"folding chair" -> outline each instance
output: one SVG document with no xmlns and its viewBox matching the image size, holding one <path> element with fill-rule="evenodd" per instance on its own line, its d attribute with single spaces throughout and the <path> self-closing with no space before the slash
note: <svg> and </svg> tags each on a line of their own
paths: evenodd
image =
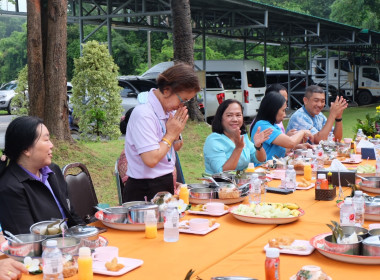
<svg viewBox="0 0 380 280">
<path fill-rule="evenodd" d="M 94 208 L 98 203 L 92 180 L 88 170 L 84 164 L 80 163 L 71 163 L 63 167 L 62 172 L 67 183 L 68 187 L 68 192 L 71 205 L 74 207 L 75 211 L 87 224 L 95 221 L 97 219 L 93 216 L 96 212 L 96 209 Z M 74 168 L 79 168 L 80 172 L 75 173 Z"/>
</svg>

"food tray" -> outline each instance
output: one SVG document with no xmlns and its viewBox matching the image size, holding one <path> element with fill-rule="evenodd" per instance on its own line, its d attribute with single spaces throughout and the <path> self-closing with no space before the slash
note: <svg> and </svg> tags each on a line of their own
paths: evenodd
<svg viewBox="0 0 380 280">
<path fill-rule="evenodd" d="M 102 211 L 99 211 L 95 213 L 95 217 L 102 222 L 105 226 L 115 229 L 127 231 L 145 231 L 145 225 L 144 223 L 138 224 L 132 224 L 116 223 L 105 221 L 103 220 Z M 159 229 L 163 228 L 164 224 L 163 222 L 159 222 L 157 225 L 158 230 Z"/>
<path fill-rule="evenodd" d="M 231 204 L 238 203 L 244 201 L 244 200 L 246 196 L 242 196 L 244 197 L 233 198 L 223 199 L 204 199 L 194 198 L 190 197 L 189 200 L 190 203 L 195 204 L 204 204 L 210 202 L 221 202 L 225 204 Z"/>
<path fill-rule="evenodd" d="M 215 223 L 214 225 L 210 227 L 206 230 L 202 231 L 194 231 L 189 229 L 186 225 L 186 222 L 188 221 L 181 221 L 179 225 L 179 231 L 180 233 L 184 233 L 200 235 L 205 235 L 214 230 L 220 227 L 220 225 L 219 223 Z"/>
<path fill-rule="evenodd" d="M 94 261 L 93 264 L 93 271 L 94 273 L 107 275 L 114 276 L 119 276 L 124 274 L 142 265 L 143 264 L 143 260 L 130 258 L 118 257 L 118 263 L 120 263 L 124 265 L 124 267 L 118 271 L 110 271 L 106 269 L 105 265 L 106 261 Z"/>
<path fill-rule="evenodd" d="M 325 240 L 324 241 L 325 236 L 330 235 L 331 235 L 331 231 L 330 233 L 326 233 L 320 234 L 314 237 L 310 240 L 310 244 L 316 249 L 323 255 L 334 260 L 349 263 L 357 264 L 372 265 L 376 265 L 380 264 L 380 256 L 366 256 L 350 255 L 337 253 L 325 250 L 324 248 Z"/>
<path fill-rule="evenodd" d="M 278 218 L 267 218 L 250 216 L 242 215 L 231 212 L 239 206 L 237 206 L 230 208 L 230 212 L 235 218 L 244 222 L 258 224 L 285 224 L 293 222 L 297 220 L 306 213 L 301 209 L 302 208 L 296 209 L 300 211 L 300 215 L 296 217 Z"/>
</svg>

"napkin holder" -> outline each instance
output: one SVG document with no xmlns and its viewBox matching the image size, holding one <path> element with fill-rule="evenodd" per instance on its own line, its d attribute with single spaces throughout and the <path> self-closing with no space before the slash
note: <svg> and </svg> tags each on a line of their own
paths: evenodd
<svg viewBox="0 0 380 280">
<path fill-rule="evenodd" d="M 361 148 L 362 159 L 369 159 L 374 160 L 376 159 L 375 155 L 375 151 L 374 148 L 363 148 L 365 147 Z"/>
<path fill-rule="evenodd" d="M 334 185 L 333 189 L 316 189 L 315 187 L 315 200 L 329 201 L 334 200 L 334 199 L 336 196 L 336 186 Z"/>
<path fill-rule="evenodd" d="M 344 171 L 340 171 L 340 180 L 341 186 L 346 187 L 348 187 L 349 184 L 355 184 L 356 172 L 357 171 L 346 170 Z M 332 173 L 332 185 L 337 186 L 339 186 L 339 180 L 338 171 L 331 171 L 322 169 L 317 171 L 317 177 L 319 173 L 320 174 L 326 174 L 326 179 L 327 177 L 327 173 L 330 172 Z"/>
</svg>

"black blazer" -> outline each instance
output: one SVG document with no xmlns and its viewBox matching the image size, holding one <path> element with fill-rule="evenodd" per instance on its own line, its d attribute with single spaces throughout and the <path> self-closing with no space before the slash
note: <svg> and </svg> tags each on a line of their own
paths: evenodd
<svg viewBox="0 0 380 280">
<path fill-rule="evenodd" d="M 7 230 L 14 234 L 29 233 L 30 226 L 35 223 L 53 218 L 62 218 L 61 213 L 49 189 L 41 182 L 33 178 L 16 163 L 11 163 L 0 178 L 0 222 L 3 230 Z M 48 181 L 68 220 L 69 227 L 79 224 L 83 224 L 82 220 L 75 212 L 69 201 L 67 185 L 60 168 L 55 164 L 52 163 L 49 167 L 54 173 L 49 174 Z"/>
</svg>

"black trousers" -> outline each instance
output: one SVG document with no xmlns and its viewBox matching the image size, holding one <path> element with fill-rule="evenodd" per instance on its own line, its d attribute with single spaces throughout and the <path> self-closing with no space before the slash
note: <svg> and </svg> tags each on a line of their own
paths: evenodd
<svg viewBox="0 0 380 280">
<path fill-rule="evenodd" d="M 167 191 L 174 195 L 173 174 L 171 173 L 165 175 L 152 179 L 136 179 L 129 177 L 127 180 L 123 189 L 123 202 L 134 201 L 144 201 L 146 196 L 149 202 L 155 195 L 157 193 L 161 191 Z"/>
</svg>

